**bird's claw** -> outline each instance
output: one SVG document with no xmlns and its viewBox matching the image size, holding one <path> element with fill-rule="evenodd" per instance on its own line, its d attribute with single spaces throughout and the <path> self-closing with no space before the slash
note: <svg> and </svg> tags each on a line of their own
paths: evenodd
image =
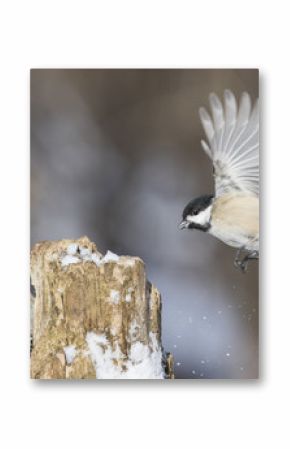
<svg viewBox="0 0 290 449">
<path fill-rule="evenodd" d="M 242 271 L 244 273 L 247 271 L 248 263 L 249 260 L 254 260 L 259 259 L 259 252 L 257 251 L 247 252 L 245 256 L 240 259 L 240 255 L 243 250 L 243 248 L 242 248 L 238 250 L 234 261 L 234 266 L 238 269 Z"/>
<path fill-rule="evenodd" d="M 245 273 L 247 270 L 248 261 L 244 259 L 240 260 L 239 259 L 235 259 L 234 262 L 234 266 L 238 269 L 243 273 Z"/>
</svg>

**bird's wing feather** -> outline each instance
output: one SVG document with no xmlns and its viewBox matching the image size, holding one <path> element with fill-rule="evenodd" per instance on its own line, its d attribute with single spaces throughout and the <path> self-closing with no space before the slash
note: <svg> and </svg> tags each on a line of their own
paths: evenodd
<svg viewBox="0 0 290 449">
<path fill-rule="evenodd" d="M 220 196 L 235 190 L 243 192 L 248 192 L 258 196 L 259 192 L 259 119 L 258 100 L 252 109 L 250 95 L 246 92 L 242 94 L 238 107 L 235 97 L 231 91 L 227 90 L 224 93 L 224 107 L 216 94 L 212 93 L 209 98 L 211 110 L 211 116 L 203 106 L 199 111 L 200 117 L 208 142 L 202 141 L 202 146 L 207 155 L 212 159 L 214 167 L 216 196 Z"/>
</svg>

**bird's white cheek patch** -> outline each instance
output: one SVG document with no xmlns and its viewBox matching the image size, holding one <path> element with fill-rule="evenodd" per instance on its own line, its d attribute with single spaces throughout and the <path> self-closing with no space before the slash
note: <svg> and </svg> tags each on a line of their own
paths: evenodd
<svg viewBox="0 0 290 449">
<path fill-rule="evenodd" d="M 212 206 L 209 206 L 208 208 L 203 211 L 199 212 L 199 214 L 195 215 L 189 215 L 185 218 L 188 222 L 197 224 L 201 225 L 205 225 L 209 223 L 210 222 L 211 212 Z"/>
</svg>

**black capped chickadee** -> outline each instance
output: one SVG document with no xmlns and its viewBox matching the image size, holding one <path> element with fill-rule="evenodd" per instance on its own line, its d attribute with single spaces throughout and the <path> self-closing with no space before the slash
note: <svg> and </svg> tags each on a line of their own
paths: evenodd
<svg viewBox="0 0 290 449">
<path fill-rule="evenodd" d="M 212 118 L 204 107 L 200 108 L 199 114 L 208 142 L 201 141 L 203 149 L 212 160 L 215 183 L 215 194 L 201 196 L 189 202 L 183 212 L 183 219 L 179 226 L 180 229 L 197 229 L 207 232 L 227 244 L 238 249 L 235 260 L 235 266 L 245 271 L 249 259 L 259 259 L 259 118 L 258 99 L 252 109 L 249 93 L 243 93 L 238 107 L 236 99 L 231 91 L 225 89 L 224 96 L 224 106 L 215 93 L 209 95 Z"/>
</svg>

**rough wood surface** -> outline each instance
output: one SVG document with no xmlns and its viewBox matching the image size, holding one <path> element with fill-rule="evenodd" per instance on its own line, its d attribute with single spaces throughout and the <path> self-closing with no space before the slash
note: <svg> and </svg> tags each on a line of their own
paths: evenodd
<svg viewBox="0 0 290 449">
<path fill-rule="evenodd" d="M 48 379 L 143 378 L 173 378 L 173 365 L 172 356 L 164 353 L 161 343 L 161 299 L 158 290 L 147 281 L 143 261 L 137 257 L 123 256 L 119 257 L 109 252 L 104 256 L 97 250 L 96 245 L 85 236 L 77 240 L 45 241 L 35 245 L 31 253 L 31 307 L 32 329 L 31 378 Z"/>
</svg>

